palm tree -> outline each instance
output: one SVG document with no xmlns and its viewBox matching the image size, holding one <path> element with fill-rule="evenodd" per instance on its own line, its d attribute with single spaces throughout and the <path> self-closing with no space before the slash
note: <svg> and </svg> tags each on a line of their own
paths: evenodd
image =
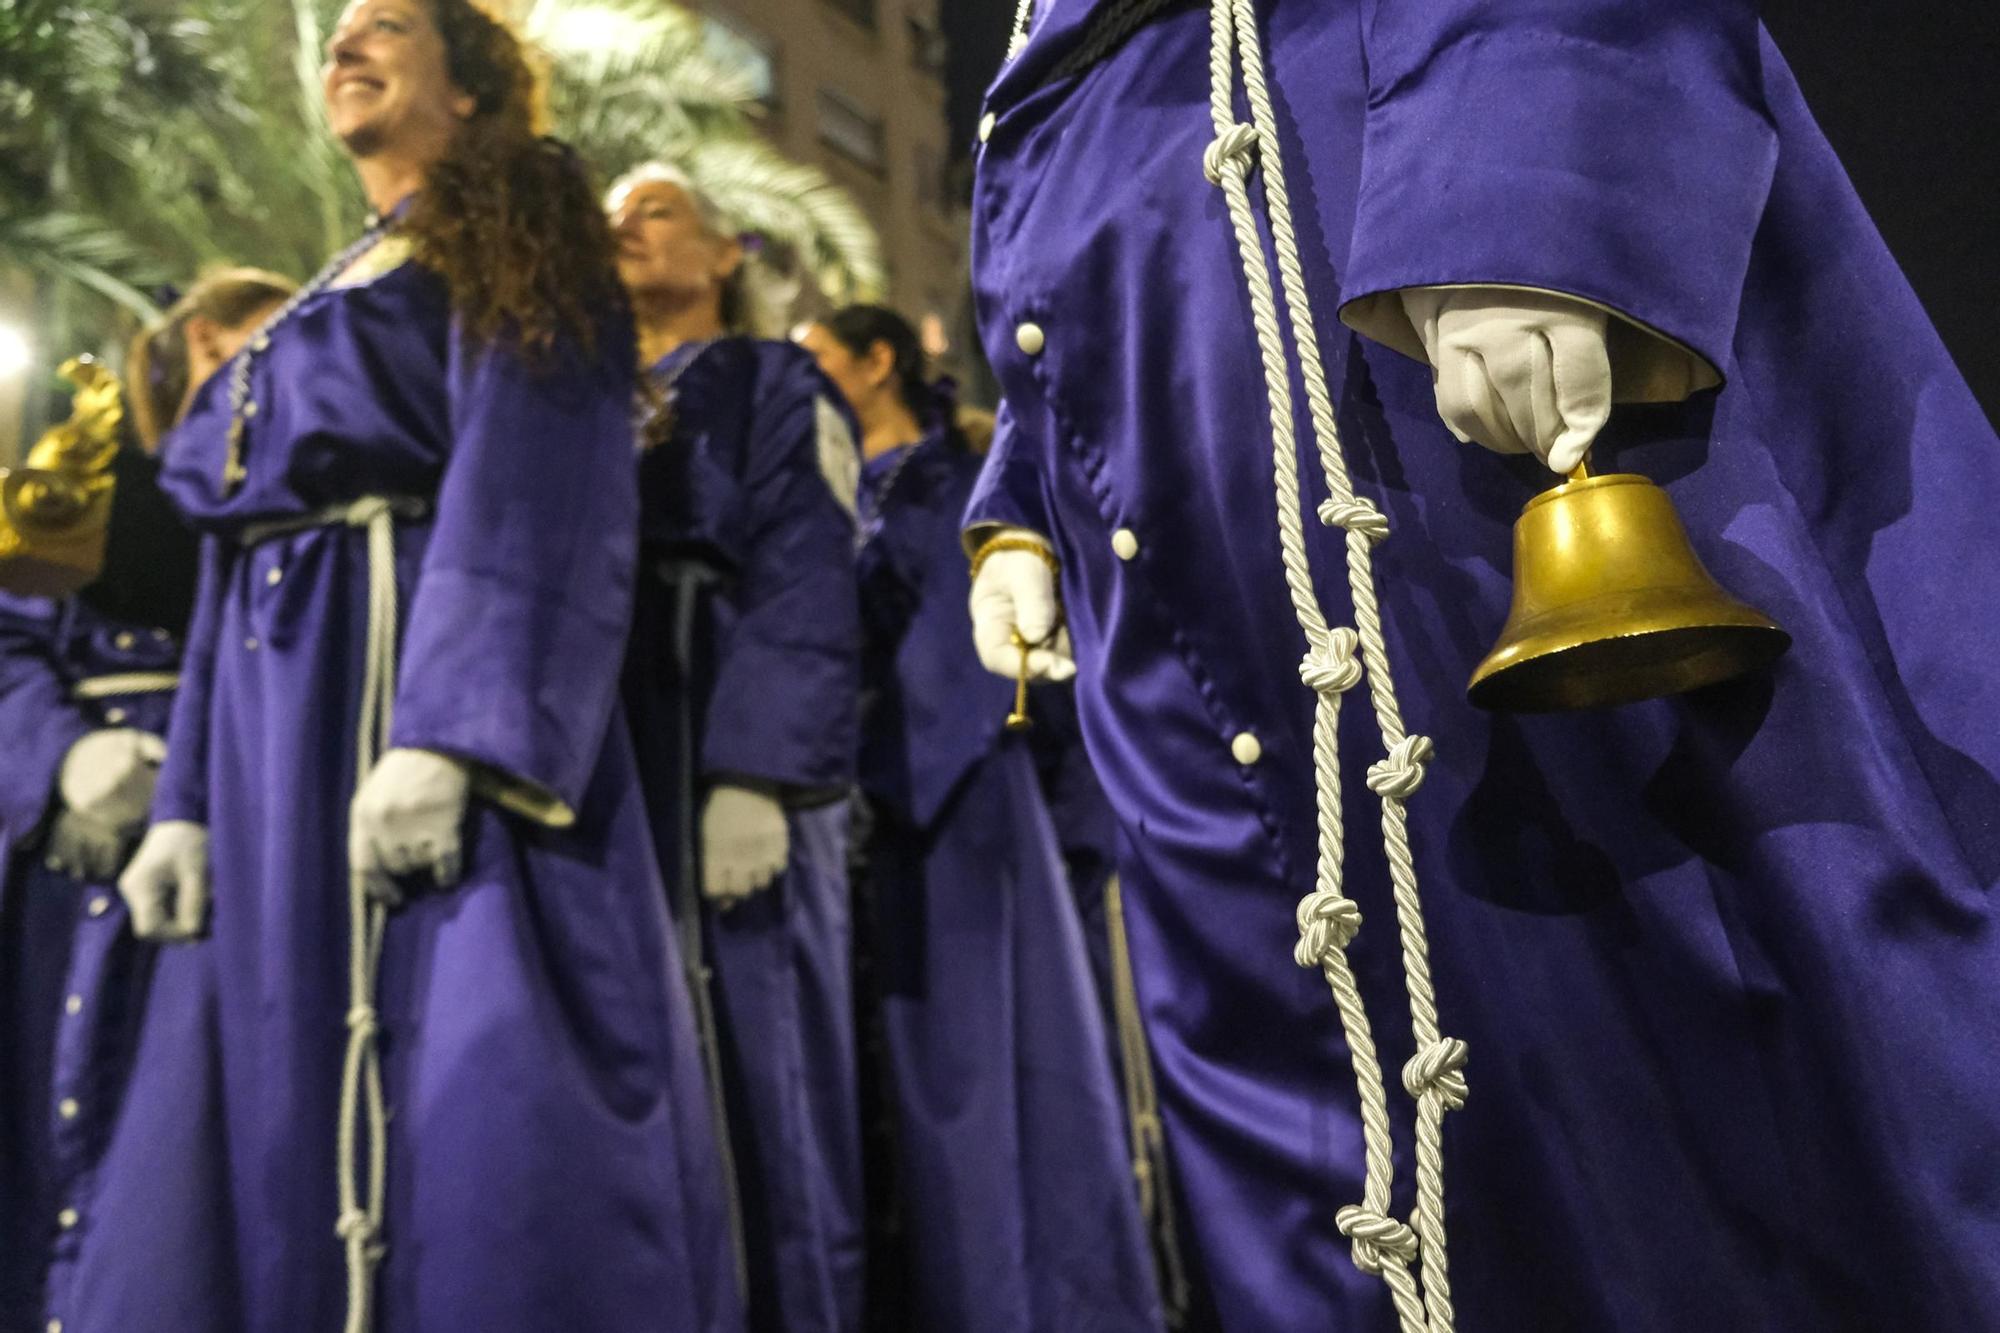
<svg viewBox="0 0 2000 1333">
<path fill-rule="evenodd" d="M 48 341 L 63 347 L 111 342 L 131 319 L 152 313 L 157 284 L 220 260 L 245 260 L 302 277 L 357 229 L 364 209 L 350 170 L 325 131 L 317 71 L 323 42 L 341 0 L 0 0 L 0 267 L 34 274 L 43 311 L 60 315 Z M 873 230 L 853 202 L 817 170 L 787 160 L 754 133 L 750 85 L 704 52 L 698 20 L 658 0 L 532 0 L 523 25 L 547 54 L 555 128 L 608 175 L 649 157 L 678 159 L 738 225 L 761 235 L 779 260 L 790 259 L 833 300 L 879 288 L 882 266 Z"/>
<path fill-rule="evenodd" d="M 842 301 L 878 295 L 884 280 L 878 240 L 872 226 L 853 200 L 818 169 L 789 159 L 755 133 L 750 112 L 755 94 L 745 71 L 724 67 L 706 52 L 700 21 L 683 9 L 645 0 L 533 0 L 526 10 L 523 29 L 550 57 L 550 102 L 554 124 L 608 179 L 644 161 L 666 159 L 679 164 L 736 226 L 760 238 L 774 267 L 800 269 L 829 300 Z"/>
</svg>

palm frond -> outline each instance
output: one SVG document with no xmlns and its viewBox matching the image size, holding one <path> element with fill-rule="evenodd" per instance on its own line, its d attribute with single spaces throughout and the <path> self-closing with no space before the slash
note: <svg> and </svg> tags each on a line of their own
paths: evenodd
<svg viewBox="0 0 2000 1333">
<path fill-rule="evenodd" d="M 642 0 L 535 0 L 523 25 L 550 60 L 551 109 L 558 129 L 608 178 L 655 158 L 678 162 L 736 225 L 761 236 L 777 252 L 794 257 L 827 298 L 838 300 L 879 292 L 884 274 L 875 229 L 851 198 L 817 168 L 791 161 L 753 131 L 754 89 L 747 72 L 719 63 L 706 49 L 700 20 L 684 10 Z"/>
<path fill-rule="evenodd" d="M 98 219 L 68 212 L 49 212 L 34 216 L 0 215 L 0 267 L 12 267 L 76 284 L 144 319 L 158 314 L 158 306 L 141 289 L 141 284 L 157 284 L 168 277 L 156 261 L 132 246 L 116 228 Z"/>
</svg>

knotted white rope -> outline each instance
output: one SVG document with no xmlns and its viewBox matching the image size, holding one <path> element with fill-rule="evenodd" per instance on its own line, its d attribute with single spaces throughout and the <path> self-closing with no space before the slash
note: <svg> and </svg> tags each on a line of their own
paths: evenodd
<svg viewBox="0 0 2000 1333">
<path fill-rule="evenodd" d="M 1027 43 L 1035 0 L 1020 0 L 1011 30 L 1006 58 L 1009 62 L 1016 57 Z"/>
<path fill-rule="evenodd" d="M 339 1214 L 336 1231 L 345 1244 L 348 1285 L 346 1333 L 366 1333 L 372 1327 L 373 1274 L 386 1249 L 381 1239 L 386 1175 L 386 1117 L 378 1044 L 379 1020 L 375 1005 L 376 980 L 386 923 L 386 907 L 368 891 L 365 877 L 349 867 L 350 940 L 348 1038 L 342 1078 L 337 1139 Z M 395 556 L 395 502 L 383 497 L 365 497 L 344 508 L 339 521 L 367 530 L 368 609 L 361 702 L 356 732 L 356 792 L 389 742 L 397 667 L 397 590 Z M 366 1153 L 365 1182 L 357 1181 L 356 1161 Z"/>
<path fill-rule="evenodd" d="M 1405 1333 L 1452 1333 L 1443 1205 L 1442 1117 L 1465 1102 L 1465 1043 L 1439 1034 L 1418 885 L 1408 840 L 1405 803 L 1419 788 L 1433 748 L 1429 739 L 1406 732 L 1395 695 L 1375 591 L 1371 548 L 1390 534 L 1386 515 L 1353 489 L 1341 450 L 1295 235 L 1252 0 L 1211 0 L 1211 110 L 1216 136 L 1203 155 L 1204 173 L 1226 196 L 1262 358 L 1271 425 L 1281 559 L 1294 612 L 1307 643 L 1300 679 L 1316 694 L 1314 745 L 1318 838 L 1316 887 L 1298 905 L 1296 962 L 1321 969 L 1336 1002 L 1356 1078 L 1364 1142 L 1363 1200 L 1335 1214 L 1359 1269 L 1383 1277 Z M 1343 893 L 1344 837 L 1338 746 L 1339 705 L 1344 693 L 1366 679 L 1386 755 L 1368 770 L 1367 786 L 1381 798 L 1383 838 L 1399 922 L 1401 949 L 1417 1053 L 1403 1068 L 1404 1087 L 1417 1100 L 1417 1203 L 1409 1225 L 1392 1215 L 1393 1145 L 1382 1070 L 1347 951 L 1361 924 L 1360 908 Z M 1260 160 L 1267 218 L 1317 452 L 1330 498 L 1317 511 L 1323 524 L 1343 529 L 1355 628 L 1330 628 L 1317 602 L 1304 537 L 1287 341 L 1249 190 L 1249 175 Z M 1238 68 L 1252 116 L 1247 126 L 1235 119 L 1234 97 Z"/>
</svg>

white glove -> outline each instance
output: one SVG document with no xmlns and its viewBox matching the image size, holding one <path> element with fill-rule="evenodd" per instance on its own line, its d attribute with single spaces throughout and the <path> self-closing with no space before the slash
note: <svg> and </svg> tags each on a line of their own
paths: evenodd
<svg viewBox="0 0 2000 1333">
<path fill-rule="evenodd" d="M 705 803 L 701 824 L 702 890 L 705 897 L 726 907 L 768 886 L 783 871 L 789 856 L 789 830 L 783 806 L 768 794 L 739 786 L 719 785 L 712 790 Z"/>
<path fill-rule="evenodd" d="M 1064 681 L 1077 674 L 1066 627 L 1060 630 L 1061 603 L 1051 563 L 1031 552 L 1005 549 L 986 558 L 972 586 L 969 602 L 975 644 L 980 661 L 989 671 L 1012 680 L 1021 673 L 1021 653 L 1014 634 L 1037 646 L 1028 653 L 1027 674 L 1031 681 Z M 1027 529 L 1002 527 L 991 535 L 1023 539 L 1048 547 L 1047 539 Z"/>
<path fill-rule="evenodd" d="M 1532 453 L 1558 474 L 1569 474 L 1583 459 L 1609 416 L 1612 394 L 1606 311 L 1560 293 L 1489 287 L 1407 289 L 1400 296 L 1431 364 L 1439 413 L 1456 438 L 1504 453 Z"/>
<path fill-rule="evenodd" d="M 61 804 L 51 827 L 46 853 L 51 866 L 87 879 L 103 880 L 117 873 L 126 851 L 143 826 L 166 750 L 160 737 L 140 730 L 125 728 L 93 730 L 72 744 L 61 765 L 57 786 Z"/>
<path fill-rule="evenodd" d="M 462 871 L 461 832 L 469 796 L 469 772 L 460 762 L 426 750 L 399 748 L 384 753 L 358 790 L 351 807 L 349 838 L 350 870 L 365 877 L 368 893 L 393 906 L 402 900 L 394 877 L 428 870 L 439 889 L 456 884 Z"/>
<path fill-rule="evenodd" d="M 117 886 L 128 908 L 134 934 L 140 938 L 164 942 L 192 940 L 202 932 L 210 895 L 208 862 L 209 832 L 204 825 L 187 821 L 164 821 L 149 828 Z"/>
</svg>

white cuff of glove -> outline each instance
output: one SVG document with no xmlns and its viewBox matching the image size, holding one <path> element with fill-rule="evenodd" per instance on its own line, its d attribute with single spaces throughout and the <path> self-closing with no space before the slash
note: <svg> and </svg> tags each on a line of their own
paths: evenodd
<svg viewBox="0 0 2000 1333">
<path fill-rule="evenodd" d="M 1531 453 L 1558 474 L 1568 474 L 1581 463 L 1608 418 L 1613 397 L 1606 311 L 1587 302 L 1557 293 L 1514 288 L 1476 287 L 1412 288 L 1400 293 L 1404 308 L 1431 364 L 1439 414 L 1455 437 L 1503 453 Z"/>
<path fill-rule="evenodd" d="M 92 731 L 75 741 L 66 753 L 59 772 L 57 790 L 65 808 L 136 833 L 151 804 L 158 773 L 167 752 L 164 740 L 150 732 L 129 728 L 109 728 Z"/>
<path fill-rule="evenodd" d="M 428 871 L 439 889 L 456 885 L 462 871 L 462 829 L 469 797 L 470 775 L 464 763 L 421 749 L 397 748 L 383 754 L 360 787 L 351 805 L 349 840 L 350 870 L 364 878 L 369 894 L 393 905 L 402 899 L 395 877 Z"/>
<path fill-rule="evenodd" d="M 789 858 L 789 827 L 783 805 L 771 795 L 750 788 L 727 784 L 714 787 L 705 803 L 701 821 L 702 891 L 705 898 L 727 907 L 769 886 L 783 872 Z"/>
<path fill-rule="evenodd" d="M 161 738 L 149 732 L 125 728 L 96 730 L 81 737 L 68 749 L 58 774 L 57 790 L 60 806 L 51 825 L 45 853 L 50 867 L 88 879 L 104 879 L 116 874 L 124 856 L 144 824 L 166 751 Z"/>
<path fill-rule="evenodd" d="M 118 891 L 128 907 L 135 936 L 161 942 L 194 940 L 203 930 L 210 896 L 208 857 L 209 833 L 205 825 L 184 821 L 165 821 L 150 827 L 118 883 Z"/>
<path fill-rule="evenodd" d="M 969 602 L 975 644 L 980 661 L 990 671 L 1011 680 L 1021 675 L 1021 652 L 1016 635 L 1030 644 L 1026 672 L 1031 681 L 1065 681 L 1077 674 L 1068 634 L 1063 622 L 1061 599 L 1051 561 L 1031 551 L 1001 550 L 986 557 L 972 585 Z M 1026 528 L 995 526 L 980 534 L 987 540 L 1002 538 L 1025 540 L 1053 550 L 1047 538 Z"/>
</svg>

